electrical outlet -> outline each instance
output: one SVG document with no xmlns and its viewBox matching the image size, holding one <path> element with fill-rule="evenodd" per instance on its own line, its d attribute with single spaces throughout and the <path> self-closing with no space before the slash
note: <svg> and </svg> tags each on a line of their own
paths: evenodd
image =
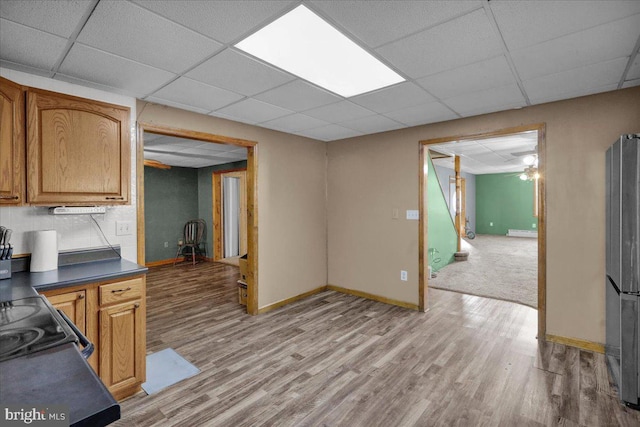
<svg viewBox="0 0 640 427">
<path fill-rule="evenodd" d="M 401 270 L 401 274 L 400 275 L 401 281 L 407 281 L 408 279 L 408 275 L 407 271 L 403 270 Z"/>
<path fill-rule="evenodd" d="M 419 210 L 407 210 L 406 213 L 406 219 L 409 220 L 419 220 Z"/>
<path fill-rule="evenodd" d="M 489 226 L 493 227 L 493 222 L 491 222 L 490 221 Z"/>
<path fill-rule="evenodd" d="M 168 248 L 168 242 L 164 242 L 164 247 L 167 248 Z"/>
<path fill-rule="evenodd" d="M 533 223 L 532 226 L 532 228 L 535 228 L 533 229 L 537 228 L 537 224 Z"/>
<path fill-rule="evenodd" d="M 116 235 L 118 236 L 131 235 L 133 232 L 133 226 L 131 221 L 116 221 Z"/>
</svg>

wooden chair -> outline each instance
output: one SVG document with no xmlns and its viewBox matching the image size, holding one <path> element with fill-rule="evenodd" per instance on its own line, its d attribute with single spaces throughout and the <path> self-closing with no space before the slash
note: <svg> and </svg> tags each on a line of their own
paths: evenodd
<svg viewBox="0 0 640 427">
<path fill-rule="evenodd" d="M 179 246 L 173 263 L 174 267 L 180 255 L 188 256 L 189 252 L 185 253 L 185 249 L 190 248 L 190 253 L 192 260 L 192 264 L 195 265 L 196 254 L 207 256 L 206 247 L 203 243 L 206 227 L 206 222 L 202 219 L 193 219 L 186 223 L 183 230 L 183 244 Z"/>
</svg>

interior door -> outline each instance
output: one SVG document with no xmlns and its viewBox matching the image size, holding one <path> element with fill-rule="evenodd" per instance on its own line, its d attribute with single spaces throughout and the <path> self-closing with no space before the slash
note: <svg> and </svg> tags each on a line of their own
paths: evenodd
<svg viewBox="0 0 640 427">
<path fill-rule="evenodd" d="M 235 264 L 239 257 L 247 253 L 247 203 L 246 180 L 246 170 L 222 173 L 214 173 L 214 256 L 216 260 L 229 260 Z"/>
</svg>

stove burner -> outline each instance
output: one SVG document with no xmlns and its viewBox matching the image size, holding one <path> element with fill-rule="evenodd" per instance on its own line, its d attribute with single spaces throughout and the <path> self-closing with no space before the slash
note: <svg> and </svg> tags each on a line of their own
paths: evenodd
<svg viewBox="0 0 640 427">
<path fill-rule="evenodd" d="M 40 306 L 25 306 L 3 305 L 0 309 L 0 325 L 7 325 L 13 323 L 18 322 L 29 317 L 30 316 L 35 314 L 40 311 Z"/>
<path fill-rule="evenodd" d="M 9 329 L 0 332 L 0 358 L 3 358 L 19 351 L 38 341 L 44 334 L 44 330 L 33 327 L 31 328 Z"/>
</svg>

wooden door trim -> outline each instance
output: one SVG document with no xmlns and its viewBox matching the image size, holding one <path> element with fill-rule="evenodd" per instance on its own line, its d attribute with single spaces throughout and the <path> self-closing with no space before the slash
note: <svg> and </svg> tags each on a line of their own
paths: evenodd
<svg viewBox="0 0 640 427">
<path fill-rule="evenodd" d="M 247 179 L 246 168 L 237 168 L 239 169 L 214 171 L 212 179 L 212 208 L 214 233 L 213 240 L 213 250 L 212 259 L 215 261 L 222 261 L 225 259 L 224 254 L 224 233 L 222 207 L 222 184 L 223 178 L 227 175 L 240 178 L 244 186 L 243 190 L 246 198 L 247 185 L 246 184 Z M 241 254 L 248 249 L 242 243 L 242 233 L 240 236 L 240 250 Z M 246 211 L 247 207 L 244 199 L 240 201 L 240 209 Z M 240 229 L 246 232 L 247 224 L 242 220 Z"/>
<path fill-rule="evenodd" d="M 248 255 L 247 288 L 247 314 L 258 315 L 258 201 L 257 197 L 258 183 L 258 142 L 218 135 L 144 122 L 138 122 L 137 155 L 137 209 L 138 263 L 144 265 L 145 260 L 144 251 L 144 241 L 145 237 L 144 224 L 144 157 L 143 153 L 144 145 L 143 135 L 144 131 L 170 136 L 194 139 L 206 142 L 233 145 L 247 148 L 247 189 L 247 251 Z"/>
<path fill-rule="evenodd" d="M 546 336 L 546 212 L 546 123 L 538 123 L 537 124 L 525 125 L 481 133 L 443 137 L 419 141 L 419 261 L 419 285 L 418 289 L 419 303 L 419 311 L 425 311 L 428 307 L 428 283 L 427 270 L 428 262 L 425 248 L 428 240 L 427 225 L 427 199 L 426 195 L 428 166 L 427 157 L 428 145 L 457 141 L 484 139 L 491 137 L 502 136 L 534 130 L 538 132 L 538 170 L 539 174 L 538 185 L 538 268 L 538 338 L 543 341 Z"/>
</svg>

